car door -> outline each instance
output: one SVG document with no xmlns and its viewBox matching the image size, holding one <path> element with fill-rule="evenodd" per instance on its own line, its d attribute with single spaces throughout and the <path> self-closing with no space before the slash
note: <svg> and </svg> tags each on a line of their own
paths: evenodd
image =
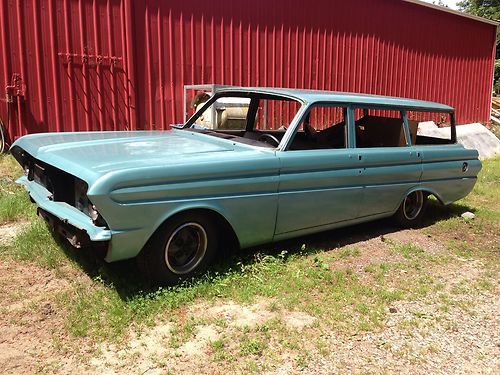
<svg viewBox="0 0 500 375">
<path fill-rule="evenodd" d="M 422 172 L 422 161 L 421 152 L 411 144 L 404 111 L 388 110 L 383 110 L 375 108 L 364 108 L 355 111 L 352 119 L 356 119 L 355 124 L 356 142 L 353 150 L 356 154 L 360 169 L 359 181 L 365 187 L 359 213 L 360 217 L 384 214 L 395 211 L 408 191 L 419 184 Z"/>
<path fill-rule="evenodd" d="M 336 223 L 354 219 L 358 216 L 359 204 L 363 194 L 363 188 L 359 181 L 361 170 L 359 163 L 353 150 L 346 147 L 347 139 L 345 120 L 345 108 L 336 107 L 332 105 L 314 105 L 307 111 L 297 132 L 289 147 L 284 151 L 278 151 L 277 155 L 280 161 L 278 209 L 275 235 L 279 236 L 287 233 L 304 230 L 319 229 Z"/>
<path fill-rule="evenodd" d="M 419 184 L 422 168 L 421 159 L 419 154 L 414 147 L 389 148 L 385 148 L 360 149 L 356 149 L 361 168 L 360 179 L 364 187 L 363 202 L 361 205 L 359 215 L 361 217 L 387 213 L 395 211 L 408 191 Z"/>
<path fill-rule="evenodd" d="M 352 150 L 346 149 L 342 150 L 320 150 L 286 151 L 278 152 L 280 164 L 278 210 L 275 234 L 277 235 L 309 228 L 320 227 L 339 222 L 354 219 L 358 216 L 359 204 L 363 194 L 363 187 L 359 183 L 359 177 L 361 170 Z"/>
</svg>

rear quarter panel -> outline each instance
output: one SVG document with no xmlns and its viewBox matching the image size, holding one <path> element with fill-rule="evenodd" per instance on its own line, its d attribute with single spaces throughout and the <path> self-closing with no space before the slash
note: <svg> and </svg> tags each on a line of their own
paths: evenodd
<svg viewBox="0 0 500 375">
<path fill-rule="evenodd" d="M 447 204 L 451 203 L 464 197 L 472 190 L 476 182 L 478 173 L 481 169 L 481 163 L 478 158 L 478 152 L 475 150 L 466 149 L 460 144 L 453 145 L 427 146 L 417 146 L 422 156 L 422 166 L 421 187 L 433 193 L 442 203 Z"/>
</svg>

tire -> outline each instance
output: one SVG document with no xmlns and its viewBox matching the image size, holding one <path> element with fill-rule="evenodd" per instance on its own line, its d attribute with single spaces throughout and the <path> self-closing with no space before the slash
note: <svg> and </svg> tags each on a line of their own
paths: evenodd
<svg viewBox="0 0 500 375">
<path fill-rule="evenodd" d="M 397 211 L 394 216 L 394 218 L 398 225 L 405 228 L 411 228 L 418 227 L 421 223 L 421 222 L 426 210 L 428 201 L 426 193 L 420 190 L 409 193 L 403 200 Z"/>
<path fill-rule="evenodd" d="M 152 236 L 137 258 L 139 268 L 145 275 L 149 279 L 155 283 L 163 285 L 175 285 L 183 281 L 188 280 L 205 271 L 212 262 L 218 248 L 219 240 L 216 226 L 209 216 L 196 213 L 187 213 L 178 215 L 164 223 Z"/>
<path fill-rule="evenodd" d="M 4 125 L 1 119 L 0 120 L 0 154 L 4 153 L 6 150 L 7 149 L 5 141 L 4 130 Z"/>
</svg>

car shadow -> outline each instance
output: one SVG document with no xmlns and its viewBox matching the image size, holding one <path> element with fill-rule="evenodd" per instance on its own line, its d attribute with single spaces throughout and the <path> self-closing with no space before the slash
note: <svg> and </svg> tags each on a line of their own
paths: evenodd
<svg viewBox="0 0 500 375">
<path fill-rule="evenodd" d="M 258 261 L 256 254 L 263 255 L 278 256 L 286 249 L 286 257 L 295 254 L 308 255 L 354 244 L 396 232 L 401 229 L 389 218 L 327 231 L 264 245 L 236 251 L 224 251 L 221 255 L 212 269 L 212 274 L 223 275 L 241 267 L 241 265 L 249 265 Z M 159 287 L 142 278 L 134 259 L 110 263 L 105 262 L 104 257 L 107 249 L 96 247 L 81 249 L 76 249 L 69 245 L 67 241 L 53 234 L 55 239 L 63 250 L 67 257 L 92 279 L 97 279 L 109 286 L 115 288 L 122 299 L 127 301 L 137 295 L 156 291 Z M 427 209 L 426 216 L 420 227 L 428 227 L 440 221 L 456 217 L 467 211 L 474 212 L 474 209 L 463 204 L 440 205 L 437 201 L 430 201 Z M 183 286 L 189 287 L 189 282 Z"/>
</svg>

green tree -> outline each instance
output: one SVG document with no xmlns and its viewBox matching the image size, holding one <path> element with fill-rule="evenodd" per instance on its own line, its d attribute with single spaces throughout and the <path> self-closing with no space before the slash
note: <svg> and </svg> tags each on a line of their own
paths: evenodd
<svg viewBox="0 0 500 375">
<path fill-rule="evenodd" d="M 438 1 L 433 1 L 433 4 L 436 5 L 437 5 L 448 8 L 448 4 L 447 6 L 442 0 L 436 0 Z"/>
<path fill-rule="evenodd" d="M 500 21 L 500 0 L 464 0 L 457 3 L 460 10 L 468 13 L 474 15 L 496 21 Z M 500 93 L 500 56 L 499 52 L 500 40 L 500 29 L 497 28 L 496 57 L 495 64 L 494 83 L 493 88 L 496 93 Z"/>
<path fill-rule="evenodd" d="M 500 0 L 462 0 L 457 3 L 460 10 L 468 13 L 496 21 L 500 21 Z"/>
</svg>

